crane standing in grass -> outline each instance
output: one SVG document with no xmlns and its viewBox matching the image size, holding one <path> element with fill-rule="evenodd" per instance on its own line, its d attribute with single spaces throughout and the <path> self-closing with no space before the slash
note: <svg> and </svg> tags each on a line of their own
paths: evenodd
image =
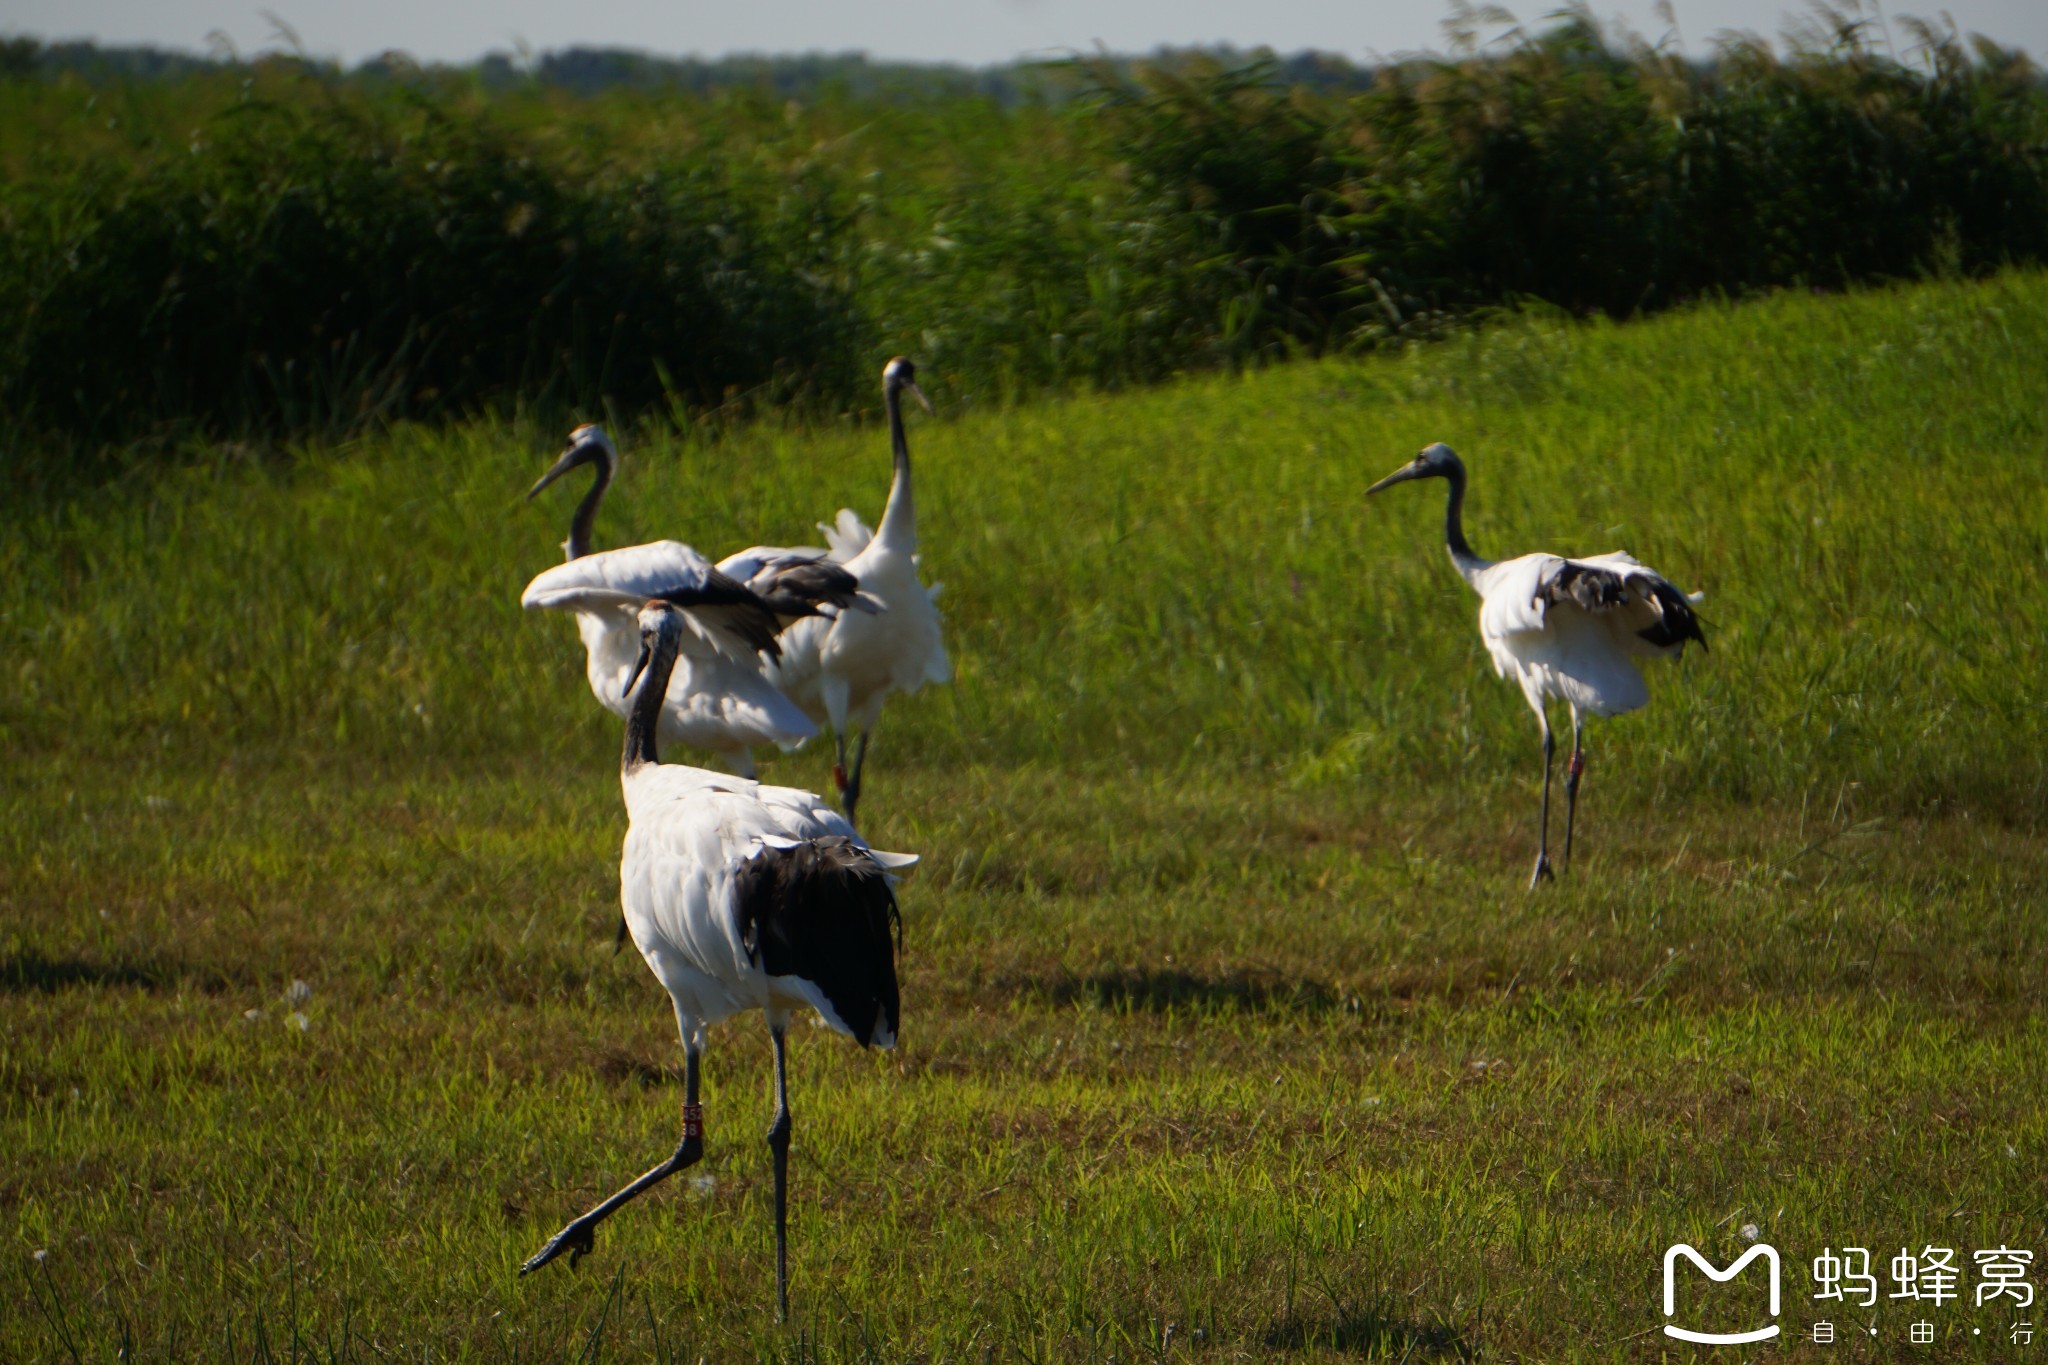
<svg viewBox="0 0 2048 1365">
<path fill-rule="evenodd" d="M 1554 740 L 1545 707 L 1549 699 L 1563 699 L 1570 709 L 1573 744 L 1566 775 L 1567 823 L 1563 863 L 1569 867 L 1576 799 L 1585 763 L 1580 744 L 1584 715 L 1611 716 L 1641 708 L 1649 698 L 1637 657 L 1677 657 L 1689 639 L 1707 646 L 1691 598 L 1623 551 L 1575 561 L 1540 552 L 1497 563 L 1480 559 L 1464 537 L 1461 512 L 1467 479 L 1463 464 L 1449 446 L 1436 442 L 1420 452 L 1413 461 L 1366 489 L 1369 495 L 1414 479 L 1443 478 L 1449 483 L 1445 536 L 1452 565 L 1481 598 L 1480 631 L 1499 675 L 1517 681 L 1541 725 L 1544 776 L 1539 848 L 1530 886 L 1553 876 L 1546 848 Z"/>
<path fill-rule="evenodd" d="M 833 527 L 821 526 L 831 542 L 830 559 L 842 564 L 882 609 L 872 613 L 839 612 L 835 617 L 799 620 L 784 633 L 782 655 L 769 674 L 812 720 L 833 727 L 836 749 L 835 780 L 848 821 L 855 820 L 869 735 L 889 695 L 949 681 L 952 670 L 941 637 L 941 619 L 933 601 L 937 588 L 927 589 L 918 577 L 917 534 L 910 461 L 900 396 L 907 389 L 929 413 L 930 404 L 916 384 L 913 362 L 901 356 L 890 359 L 883 372 L 883 393 L 893 455 L 893 478 L 881 522 L 872 532 L 850 509 L 841 509 Z M 846 764 L 848 730 L 860 731 L 852 769 Z M 770 555 L 787 551 L 753 550 L 747 555 Z"/>
<path fill-rule="evenodd" d="M 627 713 L 621 684 L 637 653 L 634 613 L 642 602 L 672 590 L 703 594 L 716 582 L 730 600 L 717 609 L 699 607 L 698 617 L 742 617 L 758 625 L 757 605 L 764 604 L 776 615 L 765 638 L 756 630 L 735 648 L 726 648 L 718 635 L 691 630 L 662 715 L 662 739 L 713 752 L 736 773 L 754 776 L 753 746 L 765 743 L 791 750 L 817 733 L 815 724 L 765 676 L 757 649 L 773 657 L 779 650 L 774 633 L 794 618 L 851 607 L 872 611 L 849 573 L 816 554 L 787 553 L 772 562 L 752 564 L 735 577 L 679 541 L 664 541 L 600 552 L 590 549 L 595 515 L 618 469 L 617 451 L 601 427 L 586 424 L 572 431 L 567 449 L 527 493 L 529 500 L 571 470 L 587 465 L 593 469 L 593 482 L 575 511 L 564 550 L 567 562 L 534 578 L 521 599 L 525 606 L 573 611 L 586 651 L 586 676 L 598 702 L 622 717 Z"/>
<path fill-rule="evenodd" d="M 774 1051 L 775 1116 L 767 1137 L 773 1158 L 778 1317 L 787 1317 L 787 1161 L 792 1129 L 787 1097 L 785 1033 L 792 1010 L 810 1007 L 830 1026 L 864 1046 L 893 1047 L 899 1023 L 899 991 L 894 963 L 901 921 L 889 873 L 917 860 L 868 849 L 850 825 L 814 794 L 659 761 L 657 738 L 663 696 L 685 638 L 694 593 L 646 603 L 637 616 L 640 655 L 626 686 L 631 696 L 620 768 L 629 822 L 621 864 L 621 902 L 635 942 L 651 970 L 671 995 L 686 1059 L 681 1141 L 672 1155 L 567 1225 L 522 1267 L 522 1275 L 539 1269 L 566 1251 L 572 1263 L 593 1249 L 595 1227 L 628 1201 L 702 1158 L 704 1129 L 699 1097 L 700 1056 L 706 1027 L 743 1010 L 760 1009 L 766 1015 Z"/>
</svg>

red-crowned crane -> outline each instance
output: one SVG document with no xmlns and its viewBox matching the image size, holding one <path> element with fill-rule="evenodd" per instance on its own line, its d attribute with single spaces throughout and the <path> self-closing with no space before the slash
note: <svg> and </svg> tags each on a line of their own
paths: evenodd
<svg viewBox="0 0 2048 1365">
<path fill-rule="evenodd" d="M 707 1027 L 743 1010 L 763 1011 L 773 1044 L 775 1112 L 767 1137 L 773 1162 L 778 1317 L 787 1317 L 787 1163 L 792 1127 L 787 1095 L 785 1035 L 792 1012 L 809 1007 L 829 1026 L 864 1046 L 893 1047 L 900 1022 L 895 960 L 901 924 L 890 873 L 917 859 L 868 849 L 850 823 L 814 794 L 658 760 L 657 739 L 663 696 L 690 626 L 691 593 L 677 593 L 672 600 L 647 602 L 637 615 L 638 660 L 631 673 L 621 772 L 629 823 L 621 863 L 621 900 L 626 922 L 648 966 L 671 996 L 686 1060 L 680 1141 L 673 1154 L 567 1225 L 521 1268 L 530 1274 L 567 1251 L 572 1263 L 593 1249 L 595 1228 L 625 1203 L 703 1157 L 704 1126 L 699 1097 L 700 1057 Z"/>
<path fill-rule="evenodd" d="M 587 682 L 599 703 L 623 718 L 627 710 L 621 685 L 637 654 L 635 615 L 641 603 L 669 591 L 702 592 L 715 581 L 731 590 L 732 614 L 760 620 L 748 599 L 758 598 L 724 576 L 700 553 L 677 541 L 663 541 L 593 553 L 590 543 L 595 514 L 616 474 L 619 456 L 602 428 L 586 424 L 571 432 L 567 449 L 528 491 L 529 500 L 572 469 L 590 465 L 594 480 L 575 511 L 564 549 L 567 561 L 536 576 L 521 595 L 524 607 L 572 611 L 585 648 Z M 758 631 L 736 640 L 713 631 L 690 629 L 660 719 L 663 740 L 714 753 L 736 773 L 753 776 L 752 746 L 766 743 L 790 750 L 817 733 L 814 723 L 766 677 L 758 651 L 777 652 L 774 620 L 764 639 Z M 717 620 L 707 606 L 694 619 Z"/>
<path fill-rule="evenodd" d="M 1444 538 L 1454 567 L 1480 597 L 1480 632 L 1498 674 L 1516 680 L 1541 726 L 1544 776 L 1539 848 L 1530 888 L 1553 875 L 1547 853 L 1547 829 L 1554 739 L 1545 709 L 1548 700 L 1563 699 L 1570 709 L 1573 743 L 1565 781 L 1567 824 L 1563 862 L 1569 867 L 1576 799 L 1584 766 L 1581 735 L 1585 714 L 1612 716 L 1641 708 L 1649 691 L 1635 660 L 1644 657 L 1677 657 L 1689 639 L 1707 647 L 1691 598 L 1623 551 L 1577 560 L 1539 552 L 1496 563 L 1479 558 L 1464 536 L 1461 513 L 1467 480 L 1465 468 L 1451 448 L 1439 441 L 1422 450 L 1413 461 L 1366 489 L 1368 496 L 1410 479 L 1443 478 L 1449 485 Z"/>
<path fill-rule="evenodd" d="M 849 509 L 841 509 L 833 526 L 820 526 L 830 541 L 829 557 L 850 572 L 878 611 L 841 611 L 832 616 L 798 620 L 784 632 L 782 657 L 771 666 L 769 674 L 814 722 L 832 726 L 836 748 L 835 780 L 848 821 L 855 820 L 869 735 L 889 696 L 950 680 L 951 668 L 941 637 L 941 621 L 930 590 L 920 581 L 911 468 L 900 397 L 907 389 L 929 413 L 930 404 L 916 384 L 914 363 L 901 356 L 890 359 L 883 372 L 883 394 L 893 454 L 893 480 L 880 524 L 872 531 Z M 846 745 L 850 729 L 860 733 L 852 768 L 847 768 Z M 769 555 L 790 552 L 756 549 L 746 555 Z"/>
</svg>

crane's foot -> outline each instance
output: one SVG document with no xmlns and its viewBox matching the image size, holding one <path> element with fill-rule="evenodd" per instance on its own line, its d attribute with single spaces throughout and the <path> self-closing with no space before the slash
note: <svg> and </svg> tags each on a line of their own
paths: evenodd
<svg viewBox="0 0 2048 1365">
<path fill-rule="evenodd" d="M 558 1233 L 535 1255 L 523 1264 L 519 1272 L 522 1276 L 539 1270 L 566 1251 L 572 1268 L 581 1257 L 591 1252 L 594 1247 L 594 1225 L 578 1218 Z"/>
<path fill-rule="evenodd" d="M 1551 864 L 1546 852 L 1539 852 L 1532 874 L 1529 885 L 1529 889 L 1533 890 L 1545 881 L 1552 880 L 1554 876 Z"/>
</svg>

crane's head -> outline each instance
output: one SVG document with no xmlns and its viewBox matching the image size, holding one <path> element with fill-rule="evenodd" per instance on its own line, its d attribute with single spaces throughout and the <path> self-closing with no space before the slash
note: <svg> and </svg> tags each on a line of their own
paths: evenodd
<svg viewBox="0 0 2048 1365">
<path fill-rule="evenodd" d="M 668 658 L 672 660 L 680 641 L 684 626 L 681 609 L 670 602 L 660 599 L 651 599 L 640 608 L 637 618 L 640 641 L 638 658 L 622 689 L 621 697 L 630 697 L 641 677 L 657 654 L 666 649 Z"/>
<path fill-rule="evenodd" d="M 569 435 L 568 447 L 532 487 L 526 497 L 530 499 L 563 475 L 585 464 L 596 464 L 604 476 L 616 468 L 617 456 L 615 448 L 602 428 L 594 424 L 585 424 L 575 428 Z"/>
<path fill-rule="evenodd" d="M 932 406 L 915 381 L 915 364 L 906 357 L 896 356 L 888 361 L 883 372 L 883 384 L 885 395 L 894 395 L 907 388 L 929 415 L 933 413 Z"/>
<path fill-rule="evenodd" d="M 1459 478 L 1463 473 L 1462 463 L 1452 449 L 1438 441 L 1423 449 L 1411 462 L 1369 487 L 1366 491 L 1369 496 L 1401 482 L 1432 477 Z"/>
</svg>

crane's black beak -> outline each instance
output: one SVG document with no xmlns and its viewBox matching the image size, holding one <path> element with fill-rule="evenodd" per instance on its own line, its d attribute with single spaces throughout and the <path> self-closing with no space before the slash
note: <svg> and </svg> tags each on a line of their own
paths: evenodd
<svg viewBox="0 0 2048 1365">
<path fill-rule="evenodd" d="M 621 692 L 622 697 L 630 698 L 634 692 L 635 686 L 648 665 L 651 655 L 651 647 L 643 641 L 639 656 Z"/>
<path fill-rule="evenodd" d="M 591 459 L 588 442 L 579 442 L 567 449 L 530 489 L 526 496 L 529 501 L 557 479 Z"/>
<path fill-rule="evenodd" d="M 923 393 L 920 387 L 913 381 L 908 381 L 905 386 L 927 413 L 935 416 L 935 412 L 931 404 Z"/>
<path fill-rule="evenodd" d="M 1411 463 L 1392 473 L 1369 487 L 1365 492 L 1369 496 L 1397 484 L 1425 476 L 1425 471 L 1419 464 Z"/>
</svg>

